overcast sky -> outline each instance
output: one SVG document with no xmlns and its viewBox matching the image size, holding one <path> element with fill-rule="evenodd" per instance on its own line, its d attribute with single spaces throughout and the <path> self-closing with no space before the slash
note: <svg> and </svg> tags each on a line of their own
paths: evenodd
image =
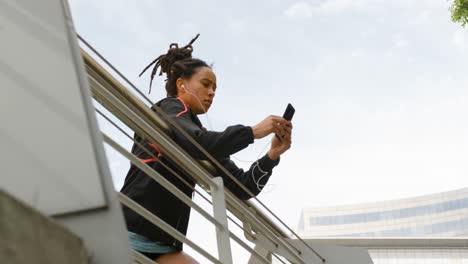
<svg viewBox="0 0 468 264">
<path fill-rule="evenodd" d="M 293 146 L 282 158 L 270 181 L 267 190 L 258 197 L 293 228 L 297 225 L 302 208 L 374 201 L 407 197 L 460 188 L 468 186 L 468 30 L 450 21 L 449 0 L 391 0 L 230 1 L 70 0 L 76 30 L 90 42 L 146 93 L 150 76 L 138 77 L 139 72 L 155 57 L 166 52 L 170 43 L 185 44 L 199 32 L 201 37 L 195 42 L 193 55 L 213 64 L 218 81 L 218 88 L 214 104 L 207 116 L 200 116 L 205 126 L 218 131 L 232 124 L 254 125 L 270 114 L 281 115 L 288 102 L 295 106 Z M 119 188 L 128 169 L 128 162 L 109 152 L 115 185 Z M 236 155 L 238 159 L 255 160 L 268 142 L 263 140 Z M 166 95 L 160 78 L 154 85 L 150 99 L 157 101 Z M 193 222 L 189 232 L 196 234 Z M 130 147 L 129 141 L 121 140 Z M 244 167 L 250 164 L 237 163 Z M 104 130 L 108 126 L 101 122 Z"/>
</svg>

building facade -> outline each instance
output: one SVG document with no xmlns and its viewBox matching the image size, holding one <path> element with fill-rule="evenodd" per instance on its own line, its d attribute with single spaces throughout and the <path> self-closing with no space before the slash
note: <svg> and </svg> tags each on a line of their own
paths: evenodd
<svg viewBox="0 0 468 264">
<path fill-rule="evenodd" d="M 316 208 L 308 208 L 303 210 L 297 231 L 304 239 L 323 238 L 373 238 L 381 240 L 387 238 L 424 238 L 431 239 L 450 238 L 454 239 L 468 237 L 468 187 L 458 190 L 410 198 L 361 204 Z M 391 264 L 408 263 L 468 263 L 468 251 L 466 245 L 459 248 L 445 247 L 440 245 L 436 248 L 413 248 L 405 246 L 400 247 L 396 245 L 391 248 L 376 248 L 369 251 L 375 263 L 387 263 Z"/>
</svg>

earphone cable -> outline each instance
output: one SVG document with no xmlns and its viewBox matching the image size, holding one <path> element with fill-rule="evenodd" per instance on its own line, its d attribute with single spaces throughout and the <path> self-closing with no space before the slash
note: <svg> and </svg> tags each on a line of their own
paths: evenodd
<svg viewBox="0 0 468 264">
<path fill-rule="evenodd" d="M 252 194 L 252 192 L 247 189 L 234 177 L 223 167 L 213 158 L 196 142 L 182 129 L 172 120 L 170 120 L 164 112 L 156 107 L 155 106 L 155 111 L 165 117 L 165 121 L 166 120 L 183 134 L 189 140 L 202 151 L 202 153 L 206 154 L 212 162 L 230 177 L 239 187 L 245 191 L 250 195 L 269 213 L 297 238 L 305 247 L 309 249 L 320 258 L 323 260 L 325 259 L 319 254 L 309 245 L 280 218 L 269 208 L 265 204 Z M 106 60 L 80 36 L 78 35 L 79 39 L 84 43 L 96 54 L 124 80 L 134 89 L 148 101 L 151 102 L 148 98 L 141 93 L 136 86 L 132 83 L 122 74 L 109 62 Z"/>
<path fill-rule="evenodd" d="M 95 107 L 95 111 L 100 115 L 107 121 L 110 123 L 124 135 L 132 141 L 141 149 L 147 154 L 154 158 L 158 157 L 149 150 L 142 144 L 137 141 L 132 137 L 122 128 L 101 111 Z M 167 169 L 181 181 L 185 185 L 200 196 L 203 199 L 207 202 L 212 205 L 212 202 L 205 196 L 185 180 L 184 180 L 182 176 L 176 172 L 161 160 L 158 161 L 163 167 Z M 232 216 L 227 215 L 227 218 L 233 223 L 241 230 L 245 233 L 247 230 L 231 217 Z M 273 254 L 278 260 L 285 264 L 287 264 L 282 260 L 275 254 Z M 135 171 L 132 173 L 136 173 L 136 169 Z"/>
</svg>

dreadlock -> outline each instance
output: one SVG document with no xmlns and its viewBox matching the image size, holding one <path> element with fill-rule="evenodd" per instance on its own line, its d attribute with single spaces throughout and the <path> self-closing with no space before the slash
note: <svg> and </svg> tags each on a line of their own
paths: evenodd
<svg viewBox="0 0 468 264">
<path fill-rule="evenodd" d="M 151 93 L 152 82 L 157 72 L 158 68 L 160 68 L 159 76 L 165 73 L 167 77 L 165 86 L 168 97 L 177 95 L 177 91 L 176 82 L 178 78 L 189 78 L 196 72 L 197 68 L 204 66 L 209 67 L 207 63 L 199 59 L 192 58 L 192 53 L 193 49 L 192 45 L 199 36 L 201 34 L 197 34 L 188 44 L 180 48 L 177 43 L 171 43 L 168 52 L 159 56 L 143 69 L 139 76 L 141 77 L 144 72 L 154 64 L 154 66 L 151 75 L 149 89 L 149 93 Z"/>
</svg>

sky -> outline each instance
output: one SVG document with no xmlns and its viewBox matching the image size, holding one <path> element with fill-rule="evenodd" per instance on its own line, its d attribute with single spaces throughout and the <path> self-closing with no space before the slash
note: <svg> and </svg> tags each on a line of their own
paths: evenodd
<svg viewBox="0 0 468 264">
<path fill-rule="evenodd" d="M 234 1 L 178 1 L 70 0 L 76 30 L 142 90 L 147 94 L 149 75 L 137 78 L 141 70 L 157 56 L 167 51 L 170 43 L 185 44 L 199 32 L 201 37 L 195 42 L 193 55 L 213 64 L 218 84 L 215 100 L 208 114 L 200 117 L 206 127 L 219 131 L 233 124 L 255 125 L 269 115 L 281 115 L 289 102 L 295 107 L 292 149 L 283 155 L 266 189 L 257 197 L 291 227 L 297 227 L 302 208 L 359 203 L 409 197 L 468 187 L 468 73 L 468 29 L 450 21 L 449 0 L 384 0 Z M 107 148 L 108 157 L 116 189 L 120 188 L 128 168 L 128 162 Z M 240 160 L 254 160 L 262 154 L 270 139 L 260 140 L 234 157 Z M 163 77 L 154 82 L 150 97 L 154 102 L 164 97 Z M 205 225 L 194 216 L 189 228 L 189 237 L 204 237 L 198 227 Z M 101 119 L 100 127 L 130 148 L 131 144 Z M 239 166 L 248 167 L 249 163 L 237 162 Z"/>
</svg>

